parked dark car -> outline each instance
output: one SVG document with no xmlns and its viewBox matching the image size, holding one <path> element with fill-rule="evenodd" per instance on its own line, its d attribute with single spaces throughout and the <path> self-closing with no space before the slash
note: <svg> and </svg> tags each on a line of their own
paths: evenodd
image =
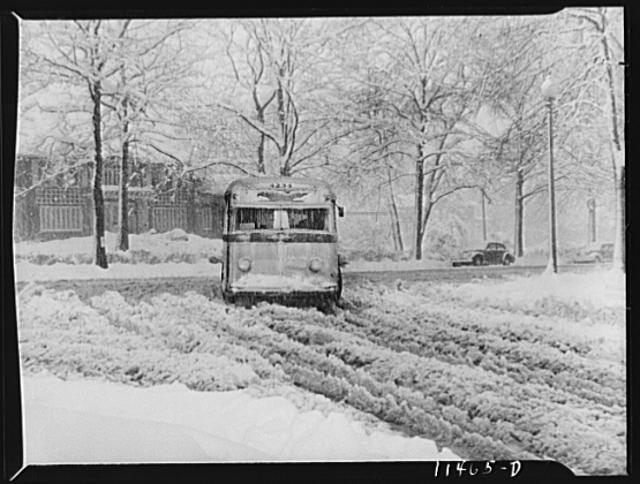
<svg viewBox="0 0 640 484">
<path fill-rule="evenodd" d="M 488 242 L 485 249 L 472 249 L 463 251 L 460 257 L 452 261 L 452 265 L 455 267 L 466 265 L 473 265 L 478 266 L 482 265 L 497 264 L 509 265 L 515 261 L 515 257 L 507 250 L 504 244 L 497 242 Z"/>
<path fill-rule="evenodd" d="M 594 263 L 611 262 L 613 258 L 613 253 L 614 243 L 602 243 L 588 246 L 579 252 L 577 256 L 573 260 L 574 263 Z"/>
</svg>

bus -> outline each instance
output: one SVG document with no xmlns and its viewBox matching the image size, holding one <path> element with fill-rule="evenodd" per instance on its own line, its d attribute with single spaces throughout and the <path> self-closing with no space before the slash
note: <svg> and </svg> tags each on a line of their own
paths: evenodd
<svg viewBox="0 0 640 484">
<path fill-rule="evenodd" d="M 249 306 L 258 300 L 273 300 L 287 304 L 313 306 L 325 308 L 338 302 L 342 291 L 342 277 L 341 268 L 346 262 L 339 259 L 336 217 L 344 215 L 344 210 L 336 204 L 336 196 L 328 184 L 320 180 L 290 177 L 250 177 L 233 181 L 225 192 L 225 215 L 224 222 L 221 285 L 224 301 Z"/>
</svg>

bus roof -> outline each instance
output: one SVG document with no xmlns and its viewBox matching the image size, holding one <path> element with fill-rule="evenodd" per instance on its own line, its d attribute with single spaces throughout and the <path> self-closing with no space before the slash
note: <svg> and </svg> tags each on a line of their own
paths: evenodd
<svg viewBox="0 0 640 484">
<path fill-rule="evenodd" d="M 304 177 L 248 177 L 235 180 L 226 188 L 225 195 L 239 191 L 252 190 L 268 190 L 289 192 L 295 190 L 302 190 L 319 191 L 323 194 L 328 196 L 331 200 L 335 200 L 336 196 L 328 183 L 322 180 Z"/>
</svg>

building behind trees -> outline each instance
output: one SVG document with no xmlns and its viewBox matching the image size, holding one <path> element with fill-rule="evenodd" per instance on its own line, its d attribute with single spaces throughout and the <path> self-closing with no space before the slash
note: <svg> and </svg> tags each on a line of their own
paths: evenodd
<svg viewBox="0 0 640 484">
<path fill-rule="evenodd" d="M 92 231 L 91 161 L 75 164 L 73 168 L 53 176 L 46 175 L 47 160 L 44 156 L 22 155 L 16 159 L 15 176 L 14 239 L 19 240 L 37 239 L 41 240 L 90 235 Z M 131 233 L 141 233 L 153 230 L 163 232 L 178 228 L 205 237 L 220 237 L 222 231 L 223 195 L 210 183 L 206 186 L 198 179 L 181 180 L 165 169 L 164 164 L 137 160 L 130 166 L 129 203 L 129 229 Z M 105 200 L 105 227 L 107 231 L 116 232 L 118 228 L 118 202 L 119 158 L 110 157 L 105 160 L 103 191 Z"/>
</svg>

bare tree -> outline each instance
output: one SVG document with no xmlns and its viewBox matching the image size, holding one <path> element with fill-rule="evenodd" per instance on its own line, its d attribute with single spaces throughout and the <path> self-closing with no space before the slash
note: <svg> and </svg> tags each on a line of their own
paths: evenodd
<svg viewBox="0 0 640 484">
<path fill-rule="evenodd" d="M 602 125 L 608 133 L 609 155 L 614 192 L 616 197 L 616 226 L 614 240 L 614 258 L 613 269 L 625 272 L 625 234 L 626 230 L 625 205 L 625 173 L 624 132 L 622 128 L 624 120 L 623 87 L 624 74 L 620 71 L 625 64 L 622 40 L 622 8 L 575 8 L 568 12 L 569 17 L 583 25 L 586 35 L 580 47 L 580 57 L 583 61 L 583 71 L 597 87 L 589 96 L 582 99 L 580 108 L 600 114 L 592 118 L 594 124 L 601 120 L 606 120 Z M 606 99 L 605 104 L 600 101 Z"/>
<path fill-rule="evenodd" d="M 333 43 L 352 26 L 350 22 L 343 23 L 325 20 L 318 22 L 295 19 L 263 19 L 243 22 L 241 36 L 246 42 L 235 42 L 228 55 L 236 82 L 244 87 L 247 96 L 240 96 L 230 103 L 225 92 L 215 105 L 241 120 L 245 128 L 259 136 L 257 173 L 269 172 L 287 176 L 326 167 L 330 161 L 328 155 L 332 147 L 351 134 L 356 127 L 342 116 L 332 86 L 335 69 L 332 63 Z M 242 70 L 238 59 L 244 59 Z"/>
<path fill-rule="evenodd" d="M 94 263 L 103 268 L 108 268 L 105 245 L 104 206 L 102 186 L 103 152 L 103 115 L 102 111 L 104 87 L 105 82 L 117 72 L 119 67 L 113 63 L 114 53 L 118 47 L 118 41 L 124 34 L 125 30 L 118 26 L 97 20 L 66 22 L 45 22 L 40 25 L 43 36 L 28 45 L 25 49 L 34 62 L 34 74 L 62 81 L 73 86 L 85 86 L 89 95 L 94 152 L 93 191 L 94 215 Z"/>
<path fill-rule="evenodd" d="M 369 190 L 372 184 L 375 189 L 386 186 L 388 193 L 388 209 L 391 220 L 391 232 L 395 250 L 403 252 L 405 247 L 394 185 L 398 181 L 397 170 L 399 164 L 398 157 L 405 157 L 406 153 L 395 151 L 399 135 L 393 120 L 389 119 L 386 109 L 386 92 L 381 86 L 382 81 L 374 68 L 370 67 L 366 70 L 361 88 L 344 95 L 352 97 L 351 106 L 351 116 L 368 127 L 347 140 L 353 146 L 351 155 L 357 155 L 350 160 L 350 168 L 369 179 Z"/>
<path fill-rule="evenodd" d="M 174 107 L 171 94 L 179 83 L 188 75 L 189 62 L 179 41 L 171 43 L 187 26 L 181 22 L 137 21 L 124 20 L 121 29 L 123 34 L 119 39 L 119 49 L 113 54 L 119 64 L 119 74 L 113 77 L 104 96 L 103 104 L 110 108 L 116 117 L 119 130 L 120 173 L 119 180 L 119 207 L 118 214 L 119 230 L 117 244 L 118 249 L 125 251 L 129 249 L 128 198 L 131 144 L 149 149 L 157 138 L 163 138 L 167 135 L 156 127 L 160 120 L 168 119 Z"/>
<path fill-rule="evenodd" d="M 435 206 L 442 200 L 462 189 L 473 188 L 478 185 L 474 179 L 467 176 L 474 159 L 470 142 L 473 137 L 470 126 L 472 116 L 477 109 L 476 86 L 477 81 L 471 68 L 465 64 L 465 49 L 461 44 L 454 46 L 449 40 L 455 29 L 462 30 L 473 36 L 475 23 L 455 20 L 399 19 L 389 23 L 375 22 L 373 35 L 380 39 L 375 61 L 380 68 L 381 80 L 375 82 L 386 92 L 385 107 L 387 120 L 397 126 L 397 136 L 393 141 L 393 152 L 402 153 L 401 160 L 412 159 L 414 164 L 415 190 L 415 233 L 413 251 L 416 259 L 422 259 L 422 247 L 429 219 Z M 405 169 L 401 176 L 409 172 Z"/>
<path fill-rule="evenodd" d="M 536 89 L 544 73 L 544 51 L 539 41 L 544 26 L 538 19 L 495 19 L 487 24 L 476 42 L 476 53 L 483 78 L 482 103 L 489 108 L 490 117 L 494 118 L 500 126 L 498 134 L 484 130 L 480 135 L 488 149 L 487 155 L 492 159 L 495 169 L 494 176 L 500 179 L 513 177 L 515 186 L 514 252 L 517 257 L 524 256 L 524 240 L 525 202 L 544 189 L 544 184 L 539 181 L 544 140 L 540 135 L 544 123 L 540 116 L 540 97 Z"/>
<path fill-rule="evenodd" d="M 265 62 L 265 56 L 263 44 L 259 41 L 255 25 L 250 23 L 244 23 L 241 34 L 244 34 L 244 42 L 242 46 L 234 46 L 234 37 L 235 31 L 233 27 L 229 30 L 226 51 L 227 57 L 231 65 L 235 81 L 250 93 L 255 113 L 255 118 L 258 126 L 265 126 L 265 111 L 276 97 L 277 90 L 267 85 L 263 98 L 261 97 L 264 90 L 267 76 Z M 259 140 L 256 152 L 256 171 L 260 174 L 266 174 L 265 159 L 265 150 L 266 136 L 264 132 L 258 131 Z M 248 73 L 240 72 L 236 58 L 243 58 Z"/>
</svg>

